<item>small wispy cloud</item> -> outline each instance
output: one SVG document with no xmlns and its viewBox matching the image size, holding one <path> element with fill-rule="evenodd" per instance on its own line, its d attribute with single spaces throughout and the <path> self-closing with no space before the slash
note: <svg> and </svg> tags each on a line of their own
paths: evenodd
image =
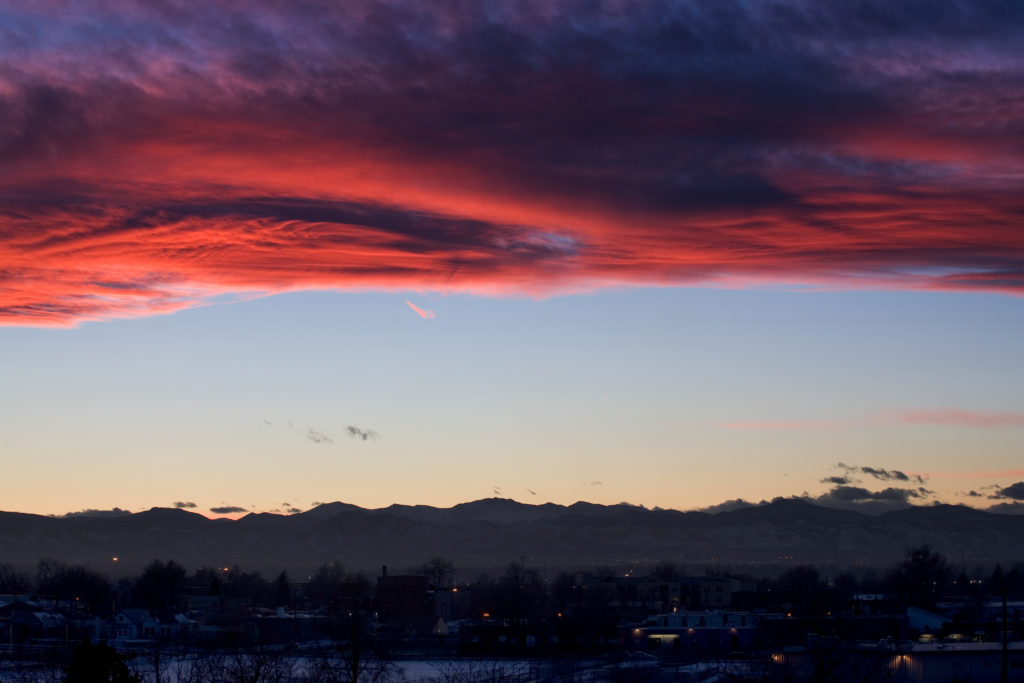
<svg viewBox="0 0 1024 683">
<path fill-rule="evenodd" d="M 861 481 L 858 475 L 867 475 L 879 481 L 924 484 L 928 478 L 924 475 L 913 473 L 909 473 L 896 469 L 890 469 L 870 466 L 850 465 L 841 461 L 835 464 L 835 468 L 840 470 L 842 474 L 825 476 L 820 482 L 842 486 L 856 484 Z"/>
<path fill-rule="evenodd" d="M 894 481 L 924 483 L 925 479 L 922 475 L 914 474 L 908 474 L 900 470 L 889 470 L 867 466 L 860 467 L 861 472 L 883 481 Z"/>
<path fill-rule="evenodd" d="M 406 304 L 422 318 L 427 319 L 432 319 L 436 317 L 435 312 L 431 310 L 422 309 L 410 301 L 406 300 Z"/>
<path fill-rule="evenodd" d="M 132 513 L 128 510 L 117 507 L 110 509 L 84 509 L 79 511 L 66 513 L 62 516 L 66 518 L 85 517 L 117 517 L 126 516 Z"/>
<path fill-rule="evenodd" d="M 189 501 L 177 501 L 173 503 L 173 508 L 184 509 L 193 509 L 197 507 L 196 503 Z"/>
<path fill-rule="evenodd" d="M 327 443 L 333 443 L 333 439 L 325 433 L 315 430 L 310 427 L 308 427 L 305 433 L 306 438 L 311 441 L 318 444 Z"/>
<path fill-rule="evenodd" d="M 1024 480 L 999 489 L 987 497 L 995 500 L 1008 499 L 1016 501 L 1024 501 Z"/>
<path fill-rule="evenodd" d="M 737 509 L 758 506 L 766 505 L 768 501 L 763 500 L 758 503 L 746 501 L 744 498 L 737 498 L 728 500 L 718 504 L 700 508 L 696 511 L 712 514 L 716 514 L 720 512 L 725 512 Z"/>
<path fill-rule="evenodd" d="M 599 486 L 603 485 L 603 481 L 597 480 L 593 480 L 588 482 L 584 482 L 582 485 L 585 487 Z"/>
<path fill-rule="evenodd" d="M 350 438 L 364 441 L 377 439 L 381 437 L 375 430 L 365 430 L 353 425 L 349 425 L 346 429 L 346 433 Z"/>
<path fill-rule="evenodd" d="M 212 507 L 208 510 L 215 514 L 230 514 L 247 512 L 247 509 L 242 507 L 230 505 L 225 505 L 223 506 Z"/>
</svg>

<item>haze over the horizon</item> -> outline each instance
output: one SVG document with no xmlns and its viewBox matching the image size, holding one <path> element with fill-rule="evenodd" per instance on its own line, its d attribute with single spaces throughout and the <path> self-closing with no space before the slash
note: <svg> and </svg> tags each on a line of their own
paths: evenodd
<svg viewBox="0 0 1024 683">
<path fill-rule="evenodd" d="M 407 3 L 396 0 L 288 3 L 44 2 L 0 7 L 0 508 L 35 513 L 174 505 L 213 514 L 299 509 L 335 499 L 371 508 L 398 503 L 446 506 L 490 496 L 566 504 L 581 500 L 687 509 L 795 495 L 834 505 L 882 507 L 943 501 L 1018 510 L 1024 500 L 1024 224 L 1024 7 L 989 1 L 938 7 L 864 0 L 833 7 L 797 0 L 746 5 L 678 2 Z"/>
</svg>

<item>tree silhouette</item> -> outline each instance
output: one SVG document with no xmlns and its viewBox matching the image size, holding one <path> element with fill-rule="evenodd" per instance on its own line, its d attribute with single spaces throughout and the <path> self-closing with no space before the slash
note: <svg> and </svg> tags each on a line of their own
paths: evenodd
<svg viewBox="0 0 1024 683">
<path fill-rule="evenodd" d="M 495 607 L 498 616 L 512 620 L 524 620 L 543 616 L 546 588 L 542 578 L 536 569 L 526 567 L 524 562 L 512 562 L 495 584 Z"/>
<path fill-rule="evenodd" d="M 39 595 L 63 603 L 67 606 L 85 610 L 91 613 L 101 613 L 110 606 L 110 583 L 107 577 L 80 565 L 67 565 L 52 559 L 43 559 L 38 563 L 36 589 Z"/>
<path fill-rule="evenodd" d="M 278 607 L 291 607 L 292 603 L 292 596 L 289 578 L 286 571 L 282 571 L 277 577 L 274 583 L 275 600 Z"/>
<path fill-rule="evenodd" d="M 131 673 L 124 658 L 116 650 L 105 643 L 93 644 L 85 642 L 76 647 L 72 659 L 65 670 L 64 683 L 141 683 L 140 677 Z"/>
<path fill-rule="evenodd" d="M 823 591 L 819 573 L 815 567 L 805 564 L 785 569 L 780 575 L 776 583 L 776 590 L 783 600 L 791 602 L 796 613 L 802 615 L 808 615 L 816 611 L 820 606 Z"/>
<path fill-rule="evenodd" d="M 257 571 L 245 571 L 236 565 L 223 574 L 222 594 L 227 598 L 233 598 L 251 605 L 268 605 L 273 602 L 275 595 L 270 583 Z"/>
<path fill-rule="evenodd" d="M 935 552 L 927 544 L 911 549 L 906 558 L 897 565 L 890 578 L 892 586 L 897 595 L 910 605 L 929 609 L 933 608 L 949 582 L 951 570 L 945 557 Z"/>
<path fill-rule="evenodd" d="M 182 605 L 186 582 L 186 568 L 172 560 L 162 561 L 155 559 L 142 571 L 135 584 L 136 603 L 152 611 L 168 608 L 177 608 Z"/>
<path fill-rule="evenodd" d="M 435 556 L 421 566 L 420 571 L 422 575 L 427 577 L 430 588 L 436 591 L 444 590 L 452 587 L 452 583 L 454 578 L 454 565 L 449 561 L 439 556 Z"/>
<path fill-rule="evenodd" d="M 333 635 L 347 670 L 348 680 L 354 681 L 385 668 L 375 656 L 372 640 L 374 623 L 373 599 L 369 580 L 362 573 L 348 573 L 338 561 L 321 565 L 309 583 L 309 594 L 314 603 L 326 608 L 329 615 L 333 617 L 335 626 Z"/>
<path fill-rule="evenodd" d="M 0 564 L 0 594 L 9 595 L 27 593 L 31 588 L 31 581 L 25 573 L 16 570 L 9 564 Z"/>
</svg>

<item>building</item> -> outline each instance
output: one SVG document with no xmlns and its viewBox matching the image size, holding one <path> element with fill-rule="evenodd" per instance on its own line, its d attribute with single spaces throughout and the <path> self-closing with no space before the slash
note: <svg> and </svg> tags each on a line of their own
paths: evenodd
<svg viewBox="0 0 1024 683">
<path fill-rule="evenodd" d="M 627 632 L 627 641 L 632 647 L 671 657 L 692 658 L 710 656 L 723 656 L 733 652 L 754 650 L 758 644 L 758 628 L 761 621 L 770 615 L 749 612 L 680 610 L 672 613 L 653 615 Z"/>
</svg>

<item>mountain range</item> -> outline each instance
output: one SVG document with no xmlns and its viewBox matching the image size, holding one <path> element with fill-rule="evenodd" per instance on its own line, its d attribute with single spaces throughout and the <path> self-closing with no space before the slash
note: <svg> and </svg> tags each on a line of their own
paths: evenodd
<svg viewBox="0 0 1024 683">
<path fill-rule="evenodd" d="M 294 576 L 306 576 L 324 562 L 339 561 L 348 568 L 374 572 L 386 564 L 399 573 L 440 555 L 462 570 L 498 569 L 518 559 L 547 570 L 648 564 L 667 560 L 690 567 L 794 564 L 885 567 L 901 559 L 910 548 L 926 543 L 958 564 L 1009 563 L 1024 559 L 1024 516 L 991 513 L 964 506 L 942 505 L 915 507 L 873 515 L 824 507 L 796 499 L 778 499 L 770 503 L 711 514 L 592 503 L 530 505 L 494 497 L 447 508 L 399 505 L 370 510 L 335 501 L 297 514 L 252 513 L 236 520 L 212 519 L 183 509 L 157 508 L 135 513 L 54 517 L 0 511 L 0 562 L 30 569 L 41 557 L 82 564 L 115 575 L 135 572 L 155 558 L 173 559 L 191 569 L 200 566 L 237 566 L 271 575 L 284 569 Z"/>
</svg>

